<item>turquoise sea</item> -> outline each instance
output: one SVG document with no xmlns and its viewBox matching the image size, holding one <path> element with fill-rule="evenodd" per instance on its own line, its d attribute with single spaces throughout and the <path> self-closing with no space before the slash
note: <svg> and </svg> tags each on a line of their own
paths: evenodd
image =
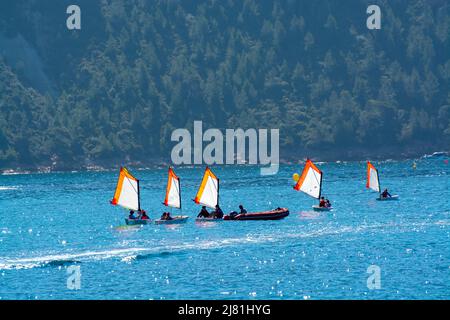
<svg viewBox="0 0 450 320">
<path fill-rule="evenodd" d="M 383 202 L 375 201 L 376 194 L 365 189 L 366 162 L 318 163 L 323 172 L 324 194 L 334 203 L 334 211 L 327 213 L 315 213 L 310 210 L 315 200 L 293 189 L 292 173 L 301 173 L 301 165 L 283 165 L 276 176 L 259 176 L 259 167 L 243 166 L 212 167 L 220 181 L 220 201 L 225 212 L 234 211 L 241 202 L 250 212 L 288 206 L 291 213 L 286 219 L 278 221 L 231 221 L 197 224 L 193 220 L 200 208 L 192 201 L 202 177 L 204 167 L 174 168 L 182 184 L 183 213 L 192 217 L 185 225 L 167 226 L 150 225 L 137 228 L 122 228 L 127 211 L 110 205 L 117 179 L 117 171 L 0 175 L 0 299 L 450 299 L 450 165 L 442 158 L 417 159 L 417 169 L 412 168 L 413 160 L 374 162 L 380 173 L 381 186 L 400 196 L 400 201 Z M 139 170 L 130 169 L 141 181 L 142 205 L 152 218 L 159 217 L 164 207 L 161 203 L 164 199 L 167 168 Z M 368 289 L 368 279 L 372 274 L 367 272 L 373 264 L 380 270 L 380 289 Z M 72 266 L 80 267 L 79 290 L 67 285 Z"/>
</svg>

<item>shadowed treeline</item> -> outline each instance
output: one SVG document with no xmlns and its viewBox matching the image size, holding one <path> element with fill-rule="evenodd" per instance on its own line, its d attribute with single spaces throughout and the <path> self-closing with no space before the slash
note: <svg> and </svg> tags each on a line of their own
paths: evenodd
<svg viewBox="0 0 450 320">
<path fill-rule="evenodd" d="M 449 148 L 450 142 L 450 7 L 446 1 L 413 0 L 409 1 L 259 1 L 255 0 L 201 1 L 75 1 L 81 8 L 81 30 L 69 31 L 66 27 L 66 9 L 73 1 L 3 1 L 0 5 L 0 168 L 20 166 L 52 165 L 64 169 L 89 164 L 111 165 L 132 160 L 147 164 L 169 158 L 173 144 L 169 138 L 174 128 L 192 128 L 194 120 L 202 120 L 205 127 L 226 128 L 280 128 L 280 156 L 284 159 L 296 159 L 307 155 L 324 159 L 405 156 Z M 366 9 L 369 4 L 380 5 L 382 13 L 382 30 L 367 30 L 366 25 Z"/>
</svg>

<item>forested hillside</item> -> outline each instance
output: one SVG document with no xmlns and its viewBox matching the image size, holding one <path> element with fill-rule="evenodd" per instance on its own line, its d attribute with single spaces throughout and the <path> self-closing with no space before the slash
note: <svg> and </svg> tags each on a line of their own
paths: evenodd
<svg viewBox="0 0 450 320">
<path fill-rule="evenodd" d="M 307 156 L 323 159 L 408 156 L 450 148 L 450 3 L 446 0 L 375 1 L 307 0 L 268 1 L 256 0 L 169 0 L 165 1 L 123 0 L 6 0 L 0 2 L 0 168 L 27 167 L 50 165 L 64 169 L 90 164 L 115 165 L 130 161 L 139 161 L 146 164 L 169 158 L 173 144 L 169 137 L 175 128 L 192 128 L 194 120 L 203 120 L 204 127 L 227 128 L 280 128 L 280 156 L 284 159 L 295 159 Z M 369 4 L 378 4 L 382 11 L 382 30 L 368 30 L 366 9 Z M 81 7 L 82 30 L 68 30 L 66 9 L 72 3 Z"/>
</svg>

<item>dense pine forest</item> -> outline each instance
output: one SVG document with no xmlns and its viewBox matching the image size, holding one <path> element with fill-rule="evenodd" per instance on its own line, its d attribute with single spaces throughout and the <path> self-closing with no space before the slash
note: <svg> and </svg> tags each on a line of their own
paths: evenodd
<svg viewBox="0 0 450 320">
<path fill-rule="evenodd" d="M 172 130 L 179 128 L 192 128 L 194 120 L 202 120 L 205 128 L 280 128 L 280 157 L 286 160 L 300 159 L 306 156 L 325 160 L 400 157 L 416 156 L 429 152 L 450 149 L 450 3 L 446 0 L 391 0 L 387 1 L 297 0 L 273 1 L 251 0 L 168 0 L 164 1 L 124 0 L 2 0 L 0 4 L 0 169 L 52 166 L 56 169 L 67 169 L 96 164 L 111 166 L 133 161 L 144 165 L 170 160 Z M 381 7 L 381 30 L 368 30 L 366 9 L 371 3 Z M 68 30 L 66 7 L 76 3 L 81 9 L 81 30 Z"/>
</svg>

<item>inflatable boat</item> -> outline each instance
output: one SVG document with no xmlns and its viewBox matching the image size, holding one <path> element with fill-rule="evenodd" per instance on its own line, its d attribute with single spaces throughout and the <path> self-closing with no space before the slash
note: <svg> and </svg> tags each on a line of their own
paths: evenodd
<svg viewBox="0 0 450 320">
<path fill-rule="evenodd" d="M 225 220 L 222 218 L 206 218 L 202 217 L 204 218 L 196 218 L 195 221 L 198 222 L 219 222 Z"/>
<path fill-rule="evenodd" d="M 290 211 L 286 208 L 277 208 L 277 209 L 269 211 L 259 212 L 255 212 L 243 214 L 231 215 L 225 215 L 223 219 L 226 220 L 279 220 L 284 218 L 288 216 Z"/>
</svg>

